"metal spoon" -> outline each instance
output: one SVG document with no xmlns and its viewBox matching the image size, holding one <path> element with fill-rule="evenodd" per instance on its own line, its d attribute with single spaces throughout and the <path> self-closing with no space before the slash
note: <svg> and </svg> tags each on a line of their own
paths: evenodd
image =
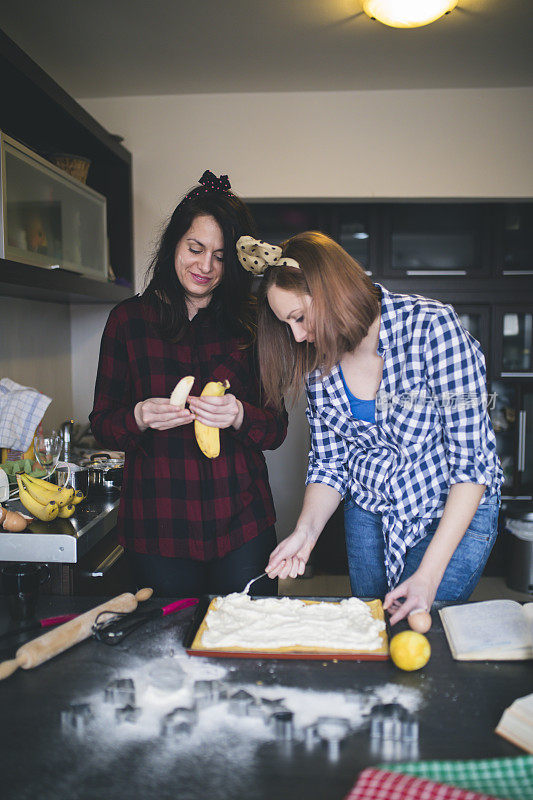
<svg viewBox="0 0 533 800">
<path fill-rule="evenodd" d="M 268 573 L 264 572 L 263 573 L 256 577 L 250 580 L 247 584 L 242 593 L 244 594 L 248 594 L 249 589 L 252 584 L 256 581 L 263 577 Z"/>
</svg>

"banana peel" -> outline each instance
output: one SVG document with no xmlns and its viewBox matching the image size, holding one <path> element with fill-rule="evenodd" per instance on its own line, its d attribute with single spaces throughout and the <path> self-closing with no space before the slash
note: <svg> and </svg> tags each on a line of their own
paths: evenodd
<svg viewBox="0 0 533 800">
<path fill-rule="evenodd" d="M 208 426 L 196 420 L 194 422 L 194 429 L 197 442 L 202 452 L 209 458 L 216 458 L 220 453 L 220 440 L 219 429 L 211 426 Z M 222 396 L 230 386 L 229 381 L 225 380 L 224 382 L 208 382 L 205 386 L 201 394 L 202 397 L 211 397 Z"/>
</svg>

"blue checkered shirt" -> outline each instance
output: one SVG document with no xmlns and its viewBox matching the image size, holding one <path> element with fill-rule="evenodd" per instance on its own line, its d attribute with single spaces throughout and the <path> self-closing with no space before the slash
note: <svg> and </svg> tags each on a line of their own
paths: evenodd
<svg viewBox="0 0 533 800">
<path fill-rule="evenodd" d="M 385 548 L 385 564 L 389 588 L 395 586 L 401 578 L 406 551 L 424 537 L 428 523 L 441 516 L 452 483 L 471 483 L 487 485 L 482 503 L 499 496 L 503 476 L 496 450 L 496 443 L 487 408 L 484 358 L 478 343 L 462 326 L 452 306 L 419 296 L 392 293 L 378 285 L 382 293 L 378 353 L 383 359 L 383 376 L 376 400 L 376 423 L 353 419 L 338 364 L 324 378 L 318 370 L 309 375 L 306 382 L 307 414 L 311 432 L 311 446 L 306 483 L 322 483 L 330 486 L 368 511 L 381 514 Z"/>
</svg>

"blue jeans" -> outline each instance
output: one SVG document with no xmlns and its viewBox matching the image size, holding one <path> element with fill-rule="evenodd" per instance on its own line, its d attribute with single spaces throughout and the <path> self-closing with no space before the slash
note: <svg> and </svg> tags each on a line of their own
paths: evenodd
<svg viewBox="0 0 533 800">
<path fill-rule="evenodd" d="M 372 598 L 383 598 L 388 590 L 384 559 L 384 542 L 380 514 L 367 511 L 358 506 L 353 500 L 347 500 L 345 506 L 345 532 L 351 589 L 353 596 Z M 466 532 L 451 558 L 437 592 L 435 600 L 462 601 L 468 599 L 479 579 L 496 539 L 499 508 L 498 501 L 492 500 L 479 506 Z M 436 519 L 428 525 L 426 537 L 407 550 L 400 582 L 411 576 L 418 568 L 440 520 Z"/>
</svg>

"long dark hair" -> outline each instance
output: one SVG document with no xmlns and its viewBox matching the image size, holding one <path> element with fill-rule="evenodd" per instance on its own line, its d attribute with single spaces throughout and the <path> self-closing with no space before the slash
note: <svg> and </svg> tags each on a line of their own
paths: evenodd
<svg viewBox="0 0 533 800">
<path fill-rule="evenodd" d="M 236 335 L 244 336 L 251 341 L 255 338 L 255 298 L 251 295 L 252 275 L 243 269 L 238 261 L 236 253 L 236 241 L 241 235 L 257 229 L 248 207 L 234 194 L 220 191 L 201 194 L 190 198 L 186 195 L 174 211 L 163 233 L 156 253 L 146 274 L 146 287 L 142 295 L 154 303 L 159 313 L 159 329 L 163 338 L 177 342 L 184 333 L 189 321 L 184 290 L 176 274 L 175 265 L 175 252 L 177 244 L 187 231 L 196 217 L 207 215 L 213 217 L 221 228 L 224 242 L 223 275 L 221 282 L 215 289 L 209 305 L 213 309 L 220 324 Z"/>
<path fill-rule="evenodd" d="M 322 233 L 311 231 L 294 235 L 282 245 L 283 256 L 295 259 L 300 268 L 289 266 L 271 266 L 265 271 L 258 294 L 258 348 L 260 371 L 267 401 L 277 408 L 281 406 L 283 396 L 294 403 L 301 392 L 306 374 L 319 368 L 322 375 L 327 375 L 345 352 L 352 352 L 367 334 L 370 326 L 379 313 L 381 292 L 372 282 L 360 265 L 337 243 Z M 309 295 L 313 300 L 312 317 L 314 342 L 296 342 L 287 324 L 279 320 L 270 308 L 267 293 L 272 286 L 301 295 Z"/>
</svg>

